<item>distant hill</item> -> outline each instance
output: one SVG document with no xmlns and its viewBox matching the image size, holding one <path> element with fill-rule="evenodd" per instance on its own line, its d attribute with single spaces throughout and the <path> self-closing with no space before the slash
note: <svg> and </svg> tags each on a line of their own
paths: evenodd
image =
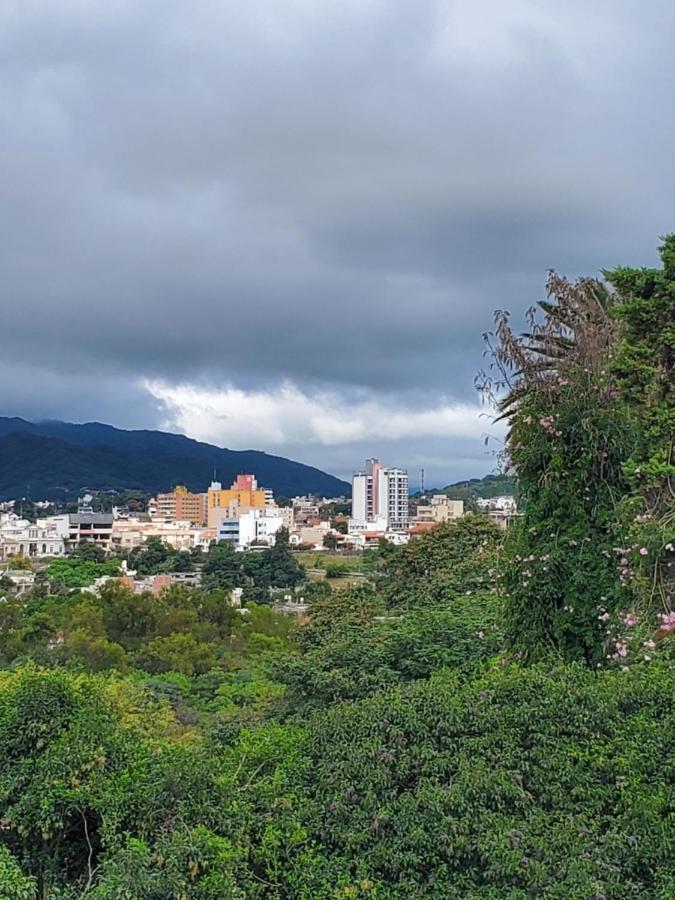
<svg viewBox="0 0 675 900">
<path fill-rule="evenodd" d="M 149 493 L 170 490 L 175 484 L 183 484 L 193 491 L 204 491 L 212 477 L 215 465 L 218 480 L 228 485 L 238 473 L 253 472 L 262 486 L 271 488 L 279 497 L 313 493 L 325 496 L 337 496 L 350 492 L 349 484 L 310 466 L 255 450 L 235 451 L 196 441 L 181 435 L 149 430 L 125 430 L 99 423 L 73 424 L 59 421 L 31 422 L 18 418 L 0 417 L 0 499 L 11 499 L 29 495 L 36 499 L 53 499 L 76 496 L 86 490 L 137 490 Z"/>
<path fill-rule="evenodd" d="M 484 477 L 462 481 L 449 485 L 442 489 L 442 493 L 444 493 L 452 499 L 466 500 L 472 497 L 487 499 L 503 495 L 513 495 L 517 493 L 517 482 L 514 477 L 502 474 L 492 474 Z"/>
</svg>

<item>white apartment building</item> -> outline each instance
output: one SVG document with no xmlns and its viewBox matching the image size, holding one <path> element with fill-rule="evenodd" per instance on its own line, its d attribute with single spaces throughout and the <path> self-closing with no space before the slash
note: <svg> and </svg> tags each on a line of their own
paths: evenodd
<svg viewBox="0 0 675 900">
<path fill-rule="evenodd" d="M 493 498 L 486 499 L 478 498 L 477 505 L 481 508 L 487 510 L 488 516 L 501 527 L 507 529 L 513 521 L 523 514 L 518 511 L 517 502 L 514 496 L 510 495 L 503 495 Z"/>
<path fill-rule="evenodd" d="M 352 515 L 349 525 L 349 531 L 402 531 L 408 529 L 409 519 L 409 496 L 408 475 L 405 470 L 398 468 L 385 468 L 376 457 L 366 461 L 366 467 L 364 471 L 354 474 L 352 482 Z"/>
<path fill-rule="evenodd" d="M 517 502 L 514 496 L 510 495 L 503 495 L 486 499 L 481 498 L 477 498 L 476 502 L 479 507 L 490 511 L 497 511 L 509 514 L 515 514 L 517 511 Z"/>
<path fill-rule="evenodd" d="M 254 544 L 261 544 L 274 545 L 276 533 L 284 526 L 284 519 L 279 509 L 263 507 L 261 508 L 252 508 L 235 518 L 222 519 L 217 528 L 216 535 L 217 541 L 232 541 L 238 549 L 244 549 Z"/>
</svg>

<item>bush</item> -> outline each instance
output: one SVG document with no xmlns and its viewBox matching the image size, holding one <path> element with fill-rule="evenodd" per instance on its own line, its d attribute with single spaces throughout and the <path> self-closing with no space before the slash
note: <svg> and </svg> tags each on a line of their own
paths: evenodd
<svg viewBox="0 0 675 900">
<path fill-rule="evenodd" d="M 369 613 L 358 607 L 346 610 L 347 614 L 328 621 L 312 621 L 301 630 L 299 639 L 306 652 L 301 655 L 288 655 L 274 669 L 275 677 L 288 686 L 286 706 L 289 711 L 302 713 L 343 700 L 364 698 L 382 689 L 429 676 L 440 669 L 449 668 L 463 675 L 475 673 L 500 651 L 502 637 L 500 626 L 501 609 L 495 594 L 462 596 L 446 606 L 376 616 L 378 609 L 374 603 Z M 334 605 L 339 608 L 339 598 Z"/>
<path fill-rule="evenodd" d="M 458 595 L 473 591 L 486 591 L 496 583 L 496 566 L 503 537 L 503 531 L 486 517 L 466 516 L 456 521 L 438 526 L 406 545 L 394 548 L 385 555 L 384 576 L 378 584 L 390 609 L 414 608 L 425 605 L 432 606 L 448 602 Z"/>
<path fill-rule="evenodd" d="M 381 694 L 359 703 L 344 704 L 315 717 L 292 770 L 310 844 L 320 849 L 313 866 L 291 867 L 286 896 L 373 896 L 387 898 L 524 898 L 671 898 L 675 893 L 673 808 L 675 700 L 671 672 L 656 667 L 598 674 L 570 665 L 552 672 L 509 668 L 461 685 L 452 677 L 441 677 Z"/>
<path fill-rule="evenodd" d="M 106 562 L 96 562 L 74 556 L 53 560 L 45 571 L 45 576 L 48 580 L 62 584 L 68 589 L 87 587 L 99 578 L 106 575 L 111 576 L 116 576 L 120 574 L 119 560 L 113 559 Z"/>
</svg>

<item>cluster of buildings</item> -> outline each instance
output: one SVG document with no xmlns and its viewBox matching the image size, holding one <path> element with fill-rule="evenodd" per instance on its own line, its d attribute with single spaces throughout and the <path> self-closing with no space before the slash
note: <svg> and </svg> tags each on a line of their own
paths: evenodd
<svg viewBox="0 0 675 900">
<path fill-rule="evenodd" d="M 209 529 L 213 538 L 220 540 L 232 540 L 245 546 L 259 539 L 267 541 L 282 527 L 290 528 L 292 524 L 292 514 L 276 505 L 272 491 L 258 486 L 255 476 L 251 474 L 239 474 L 229 488 L 224 488 L 220 482 L 213 481 L 205 493 L 191 493 L 185 487 L 179 486 L 169 493 L 159 494 L 149 501 L 148 514 L 152 521 L 189 522 L 193 527 Z"/>
<path fill-rule="evenodd" d="M 355 473 L 352 480 L 351 516 L 331 520 L 326 514 L 327 507 L 345 506 L 349 501 L 343 497 L 330 500 L 311 497 L 295 497 L 290 505 L 278 506 L 271 490 L 259 486 L 254 474 L 239 474 L 228 488 L 214 480 L 205 492 L 195 494 L 182 485 L 151 499 L 144 514 L 117 507 L 110 514 L 96 513 L 85 503 L 77 513 L 47 516 L 32 522 L 15 515 L 12 504 L 0 505 L 0 563 L 17 556 L 32 558 L 62 556 L 82 541 L 94 542 L 111 554 L 137 549 L 149 538 L 158 538 L 176 550 L 207 549 L 212 542 L 228 541 L 238 550 L 273 545 L 280 528 L 288 530 L 290 546 L 315 550 L 336 546 L 356 550 L 375 545 L 383 539 L 396 544 L 404 543 L 439 524 L 464 516 L 464 503 L 439 493 L 414 503 L 411 510 L 408 475 L 404 469 L 384 466 L 377 458 L 370 458 L 363 470 Z M 514 497 L 500 497 L 479 502 L 488 515 L 504 527 L 518 514 Z"/>
<path fill-rule="evenodd" d="M 258 486 L 255 476 L 251 474 L 239 474 L 230 487 L 223 487 L 222 483 L 213 481 L 205 493 L 192 493 L 182 485 L 167 493 L 160 493 L 149 501 L 147 513 L 142 515 L 128 515 L 125 511 L 115 510 L 112 528 L 112 549 L 131 549 L 141 545 L 149 536 L 158 537 L 177 550 L 206 549 L 213 541 L 229 541 L 239 550 L 254 546 L 271 546 L 279 530 L 284 527 L 290 531 L 293 526 L 293 508 L 279 507 L 275 502 L 272 491 Z"/>
<path fill-rule="evenodd" d="M 158 538 L 176 550 L 207 549 L 213 541 L 230 541 L 238 551 L 257 546 L 272 546 L 281 527 L 288 529 L 292 545 L 322 548 L 325 535 L 331 531 L 330 521 L 323 521 L 319 510 L 328 501 L 302 497 L 296 498 L 299 522 L 295 523 L 295 505 L 278 507 L 271 490 L 259 487 L 253 474 L 240 474 L 228 488 L 215 480 L 204 493 L 192 493 L 181 485 L 167 493 L 160 493 L 149 501 L 147 511 L 141 514 L 124 508 L 115 508 L 108 514 L 95 512 L 84 502 L 77 513 L 43 517 L 31 522 L 14 513 L 12 504 L 6 504 L 0 513 L 0 563 L 13 557 L 48 558 L 63 556 L 79 543 L 85 541 L 100 545 L 107 552 L 113 554 L 138 548 L 149 538 Z M 335 498 L 334 502 L 345 502 L 345 498 Z"/>
<path fill-rule="evenodd" d="M 412 538 L 437 525 L 464 516 L 464 505 L 462 500 L 452 500 L 441 493 L 417 504 L 414 515 L 410 514 L 409 484 L 408 473 L 404 469 L 385 467 L 376 457 L 366 460 L 365 469 L 352 475 L 352 510 L 347 537 L 354 546 L 365 547 L 384 539 L 395 544 L 406 543 Z"/>
<path fill-rule="evenodd" d="M 56 557 L 65 555 L 71 548 L 83 541 L 93 541 L 108 550 L 111 542 L 113 517 L 95 513 L 69 514 L 39 518 L 33 523 L 11 512 L 1 512 L 0 517 L 0 563 L 12 557 Z"/>
</svg>

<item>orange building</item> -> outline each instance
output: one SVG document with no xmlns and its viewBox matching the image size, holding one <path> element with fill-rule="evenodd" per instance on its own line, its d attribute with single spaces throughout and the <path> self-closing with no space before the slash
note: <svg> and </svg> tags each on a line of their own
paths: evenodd
<svg viewBox="0 0 675 900">
<path fill-rule="evenodd" d="M 189 492 L 185 486 L 177 486 L 173 492 L 158 494 L 156 498 L 157 515 L 172 521 L 187 521 L 198 526 L 205 526 L 208 520 L 207 505 L 207 493 L 196 494 Z"/>
<path fill-rule="evenodd" d="M 224 490 L 219 482 L 213 482 L 208 490 L 207 511 L 207 523 L 209 528 L 217 527 L 224 517 L 232 515 L 232 508 L 235 507 L 244 512 L 254 508 L 261 508 L 266 506 L 266 491 L 258 488 L 256 478 L 250 474 L 242 474 L 237 476 L 231 487 Z"/>
</svg>

